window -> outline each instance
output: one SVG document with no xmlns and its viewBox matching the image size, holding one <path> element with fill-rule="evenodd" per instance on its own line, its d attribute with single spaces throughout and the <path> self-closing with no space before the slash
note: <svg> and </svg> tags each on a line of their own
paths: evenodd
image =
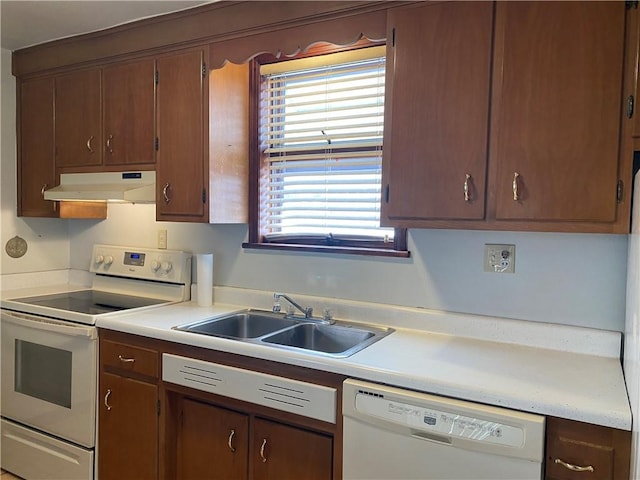
<svg viewBox="0 0 640 480">
<path fill-rule="evenodd" d="M 385 77 L 385 46 L 379 46 L 262 64 L 259 68 L 259 99 L 257 108 L 259 136 L 257 217 L 255 221 L 258 233 L 254 238 L 261 246 L 307 246 L 340 248 L 356 253 L 395 252 L 406 249 L 406 231 L 380 227 L 380 216 Z"/>
</svg>

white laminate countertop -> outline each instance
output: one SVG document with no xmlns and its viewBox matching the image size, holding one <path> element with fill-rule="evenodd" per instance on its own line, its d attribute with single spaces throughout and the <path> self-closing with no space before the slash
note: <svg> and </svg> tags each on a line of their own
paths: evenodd
<svg viewBox="0 0 640 480">
<path fill-rule="evenodd" d="M 135 313 L 105 316 L 97 320 L 98 327 L 164 340 L 331 372 L 366 380 L 486 404 L 628 430 L 633 423 L 620 358 L 621 333 L 542 323 L 369 304 L 295 295 L 304 304 L 330 306 L 337 319 L 391 326 L 396 331 L 348 358 L 335 358 L 263 345 L 172 330 L 175 326 L 207 319 L 251 307 L 269 310 L 271 303 L 271 293 L 215 287 L 216 302 L 210 307 L 199 307 L 196 302 L 184 302 Z M 2 292 L 3 299 L 65 290 L 63 285 Z"/>
<path fill-rule="evenodd" d="M 229 313 L 246 307 L 219 303 L 205 309 L 191 302 L 162 307 L 133 316 L 110 317 L 98 321 L 98 327 L 268 360 L 337 373 L 357 378 L 430 393 L 545 415 L 549 415 L 627 430 L 631 430 L 631 413 L 619 358 L 570 352 L 477 339 L 413 329 L 396 327 L 393 333 L 348 358 L 334 358 L 308 353 L 285 350 L 269 346 L 172 330 L 175 326 Z"/>
</svg>

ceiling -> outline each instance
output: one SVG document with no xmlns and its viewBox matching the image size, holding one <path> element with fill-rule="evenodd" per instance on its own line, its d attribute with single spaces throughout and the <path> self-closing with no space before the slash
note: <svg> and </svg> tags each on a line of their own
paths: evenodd
<svg viewBox="0 0 640 480">
<path fill-rule="evenodd" d="M 54 0 L 42 1 L 20 0 L 0 0 L 0 47 L 13 51 L 26 47 L 62 38 L 104 29 L 136 20 L 194 7 L 212 1 L 208 0 L 193 1 L 185 0 L 163 0 L 159 1 L 149 0 L 126 1 L 122 0 L 72 0 L 62 1 Z"/>
</svg>

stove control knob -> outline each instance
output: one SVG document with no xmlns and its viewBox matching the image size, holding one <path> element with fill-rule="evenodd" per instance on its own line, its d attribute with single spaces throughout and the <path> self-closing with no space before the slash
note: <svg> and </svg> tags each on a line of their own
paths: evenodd
<svg viewBox="0 0 640 480">
<path fill-rule="evenodd" d="M 156 260 L 157 261 L 153 261 L 151 265 L 152 270 L 155 272 L 159 270 L 161 266 L 161 264 L 160 262 Z"/>
<path fill-rule="evenodd" d="M 104 267 L 109 266 L 113 263 L 113 257 L 110 255 L 108 255 L 104 257 L 104 264 L 106 266 Z"/>
<path fill-rule="evenodd" d="M 162 261 L 161 268 L 165 273 L 166 273 L 170 272 L 172 268 L 172 263 L 167 261 L 163 262 Z"/>
<path fill-rule="evenodd" d="M 102 255 L 96 255 L 94 262 L 98 265 L 104 262 L 104 256 Z"/>
</svg>

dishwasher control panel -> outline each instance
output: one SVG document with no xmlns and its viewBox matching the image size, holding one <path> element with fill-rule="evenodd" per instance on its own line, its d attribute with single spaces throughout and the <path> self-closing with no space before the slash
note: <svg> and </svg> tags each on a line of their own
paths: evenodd
<svg viewBox="0 0 640 480">
<path fill-rule="evenodd" d="M 358 413 L 378 418 L 394 424 L 399 424 L 411 428 L 414 435 L 420 436 L 421 431 L 439 436 L 463 438 L 480 442 L 513 447 L 521 447 L 524 442 L 524 432 L 522 428 L 497 422 L 464 415 L 454 412 L 423 406 L 419 406 L 390 399 L 380 395 L 372 395 L 366 392 L 358 392 L 355 399 L 355 409 Z"/>
</svg>

